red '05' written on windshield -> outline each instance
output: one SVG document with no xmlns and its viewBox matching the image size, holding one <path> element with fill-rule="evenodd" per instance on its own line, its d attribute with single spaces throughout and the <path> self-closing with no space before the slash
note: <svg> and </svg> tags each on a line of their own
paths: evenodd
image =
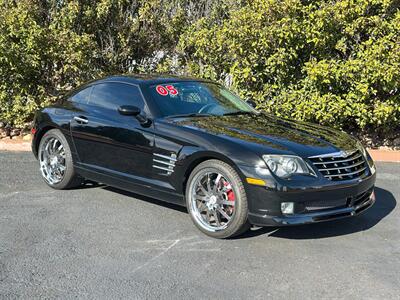
<svg viewBox="0 0 400 300">
<path fill-rule="evenodd" d="M 167 96 L 168 94 L 173 95 L 177 95 L 178 93 L 178 92 L 174 87 L 173 85 L 164 85 L 166 86 L 161 85 L 157 85 L 156 88 L 157 93 L 161 95 L 162 96 Z"/>
</svg>

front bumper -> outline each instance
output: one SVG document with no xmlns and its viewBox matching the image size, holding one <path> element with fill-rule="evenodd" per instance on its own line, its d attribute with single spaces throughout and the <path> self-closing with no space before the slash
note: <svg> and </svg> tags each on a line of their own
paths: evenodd
<svg viewBox="0 0 400 300">
<path fill-rule="evenodd" d="M 373 191 L 376 178 L 376 172 L 365 178 L 351 181 L 333 182 L 322 179 L 316 184 L 315 180 L 311 179 L 300 182 L 272 187 L 258 186 L 246 184 L 246 190 L 249 210 L 248 215 L 249 222 L 254 225 L 261 226 L 280 226 L 305 224 L 325 221 L 354 216 L 361 213 L 372 206 L 375 201 L 375 196 Z M 293 214 L 283 214 L 281 210 L 281 202 L 293 202 L 295 209 Z M 248 171 L 244 175 L 251 177 Z"/>
<path fill-rule="evenodd" d="M 338 208 L 322 210 L 317 212 L 296 214 L 288 215 L 272 216 L 264 214 L 257 214 L 249 212 L 249 218 L 250 222 L 254 225 L 263 226 L 276 226 L 297 225 L 313 223 L 332 220 L 348 217 L 354 216 L 359 214 L 363 212 L 367 209 L 371 207 L 375 202 L 375 196 L 373 191 L 366 200 L 359 204 L 354 206 Z"/>
</svg>

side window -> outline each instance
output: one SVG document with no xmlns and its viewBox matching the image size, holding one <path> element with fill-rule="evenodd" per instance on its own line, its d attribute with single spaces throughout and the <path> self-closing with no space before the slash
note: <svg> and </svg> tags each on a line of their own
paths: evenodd
<svg viewBox="0 0 400 300">
<path fill-rule="evenodd" d="M 118 109 L 119 106 L 126 105 L 131 105 L 136 106 L 143 110 L 144 107 L 144 103 L 140 92 L 138 87 L 127 84 L 119 83 L 102 83 L 94 86 L 93 90 L 91 95 L 89 104 L 98 106 L 104 108 L 114 110 Z"/>
<path fill-rule="evenodd" d="M 77 103 L 88 103 L 89 101 L 90 94 L 92 89 L 92 87 L 87 87 L 89 88 L 86 88 L 73 95 L 74 96 L 70 97 L 70 101 Z"/>
</svg>

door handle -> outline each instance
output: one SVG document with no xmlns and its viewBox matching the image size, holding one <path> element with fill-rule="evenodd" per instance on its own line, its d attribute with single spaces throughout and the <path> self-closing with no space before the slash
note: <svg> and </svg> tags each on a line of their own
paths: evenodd
<svg viewBox="0 0 400 300">
<path fill-rule="evenodd" d="M 75 116 L 74 119 L 77 123 L 82 124 L 86 124 L 88 123 L 88 119 L 85 117 L 79 116 Z"/>
</svg>

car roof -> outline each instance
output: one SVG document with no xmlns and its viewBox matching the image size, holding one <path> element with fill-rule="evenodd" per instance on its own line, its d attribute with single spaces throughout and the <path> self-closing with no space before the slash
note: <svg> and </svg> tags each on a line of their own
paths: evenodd
<svg viewBox="0 0 400 300">
<path fill-rule="evenodd" d="M 116 81 L 136 84 L 141 85 L 149 85 L 166 83 L 192 81 L 211 82 L 208 80 L 197 78 L 180 76 L 168 74 L 129 74 L 127 75 L 115 75 L 106 77 L 95 81 L 96 82 L 107 82 Z"/>
</svg>

